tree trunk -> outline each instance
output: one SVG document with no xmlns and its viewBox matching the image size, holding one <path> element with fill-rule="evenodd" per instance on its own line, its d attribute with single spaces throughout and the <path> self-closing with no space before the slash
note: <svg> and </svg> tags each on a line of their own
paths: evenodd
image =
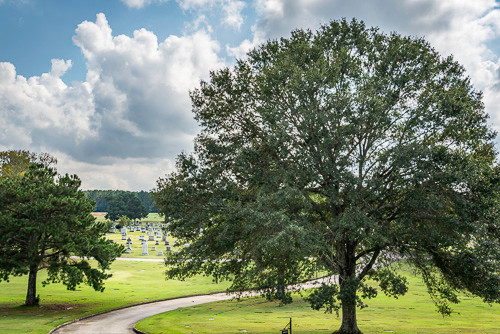
<svg viewBox="0 0 500 334">
<path fill-rule="evenodd" d="M 357 325 L 356 311 L 356 307 L 355 300 L 353 303 L 349 303 L 342 301 L 342 323 L 340 329 L 334 333 L 343 334 L 360 334 L 362 333 L 359 329 Z"/>
<path fill-rule="evenodd" d="M 348 240 L 344 240 L 337 253 L 342 264 L 344 265 L 340 269 L 339 278 L 342 309 L 342 323 L 340 329 L 333 333 L 342 334 L 362 334 L 357 325 L 356 310 L 356 293 L 358 285 L 356 281 L 356 270 L 355 245 Z"/>
<path fill-rule="evenodd" d="M 30 266 L 30 267 L 28 283 L 28 287 L 26 299 L 25 304 L 27 306 L 33 306 L 38 305 L 39 301 L 37 297 L 36 296 L 36 282 L 37 276 L 38 266 L 32 266 L 34 265 Z"/>
</svg>

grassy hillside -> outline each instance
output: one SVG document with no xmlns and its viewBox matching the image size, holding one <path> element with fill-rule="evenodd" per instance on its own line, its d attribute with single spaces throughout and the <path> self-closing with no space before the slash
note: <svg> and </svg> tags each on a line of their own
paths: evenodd
<svg viewBox="0 0 500 334">
<path fill-rule="evenodd" d="M 243 332 L 254 333 L 279 333 L 292 316 L 294 334 L 330 333 L 339 328 L 342 319 L 333 314 L 326 314 L 321 311 L 313 311 L 300 296 L 295 296 L 295 303 L 281 307 L 274 303 L 261 298 L 248 298 L 241 301 L 225 301 L 201 305 L 165 313 L 145 319 L 135 327 L 151 334 L 168 333 L 239 333 Z M 381 292 L 377 298 L 367 302 L 369 307 L 358 311 L 358 325 L 364 333 L 500 333 L 500 305 L 491 306 L 482 303 L 480 299 L 461 296 L 462 303 L 452 306 L 456 312 L 450 317 L 444 318 L 435 312 L 435 308 L 427 294 L 423 281 L 407 272 L 410 285 L 410 292 L 397 300 L 386 296 Z"/>
<path fill-rule="evenodd" d="M 170 280 L 165 280 L 164 272 L 165 268 L 163 262 L 114 261 L 111 272 L 114 276 L 106 282 L 106 288 L 104 292 L 96 292 L 88 286 L 81 286 L 75 291 L 69 291 L 61 284 L 53 284 L 43 287 L 41 283 L 46 276 L 45 272 L 40 272 L 38 282 L 37 292 L 41 296 L 41 307 L 29 307 L 19 306 L 24 302 L 27 286 L 27 276 L 13 278 L 8 282 L 0 282 L 0 333 L 46 333 L 51 329 L 62 323 L 88 315 L 127 305 L 162 299 L 203 293 L 207 293 L 225 290 L 226 285 L 212 283 L 211 279 L 206 277 L 198 277 L 184 281 Z"/>
</svg>

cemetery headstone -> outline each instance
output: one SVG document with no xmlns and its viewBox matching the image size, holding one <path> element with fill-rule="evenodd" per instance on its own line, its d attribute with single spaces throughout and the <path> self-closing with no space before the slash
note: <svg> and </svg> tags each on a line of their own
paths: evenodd
<svg viewBox="0 0 500 334">
<path fill-rule="evenodd" d="M 144 242 L 142 245 L 142 254 L 140 255 L 149 255 L 148 250 L 148 246 L 147 242 Z"/>
</svg>

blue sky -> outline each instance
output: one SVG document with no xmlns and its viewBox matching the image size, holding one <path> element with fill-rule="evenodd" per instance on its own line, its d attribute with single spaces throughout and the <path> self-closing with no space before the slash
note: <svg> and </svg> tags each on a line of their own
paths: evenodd
<svg viewBox="0 0 500 334">
<path fill-rule="evenodd" d="M 380 27 L 384 31 L 424 37 L 443 55 L 452 54 L 466 69 L 475 87 L 484 92 L 484 101 L 493 128 L 500 131 L 500 4 L 493 0 L 168 0 L 0 0 L 0 150 L 19 149 L 50 153 L 57 157 L 59 172 L 79 174 L 85 189 L 151 190 L 157 178 L 174 169 L 175 157 L 182 151 L 192 151 L 193 139 L 199 130 L 192 117 L 188 94 L 211 70 L 231 65 L 253 47 L 270 39 L 288 36 L 291 30 L 298 28 L 316 29 L 323 23 L 344 17 L 364 20 L 367 25 Z"/>
<path fill-rule="evenodd" d="M 72 68 L 63 76 L 63 80 L 69 83 L 74 80 L 84 80 L 86 72 L 85 67 L 85 61 L 81 55 L 80 49 L 71 42 L 74 31 L 78 24 L 84 21 L 94 21 L 97 13 L 104 13 L 115 35 L 123 34 L 132 35 L 133 31 L 141 28 L 145 28 L 155 33 L 159 40 L 163 40 L 170 35 L 182 35 L 186 30 L 186 24 L 196 19 L 198 12 L 193 10 L 183 10 L 176 1 L 171 1 L 156 3 L 140 8 L 131 8 L 119 0 L 34 0 L 14 1 L 4 0 L 0 13 L 0 28 L 7 33 L 0 34 L 0 60 L 14 63 L 17 69 L 17 73 L 27 77 L 50 71 L 50 60 L 54 58 L 71 59 L 73 63 Z M 251 22 L 255 20 L 253 11 L 248 6 L 242 12 L 246 19 L 244 24 L 238 29 L 228 29 L 226 25 L 220 24 L 217 12 L 208 11 L 205 15 L 210 15 L 215 24 L 212 25 L 213 33 L 222 44 L 235 44 L 251 35 Z"/>
</svg>

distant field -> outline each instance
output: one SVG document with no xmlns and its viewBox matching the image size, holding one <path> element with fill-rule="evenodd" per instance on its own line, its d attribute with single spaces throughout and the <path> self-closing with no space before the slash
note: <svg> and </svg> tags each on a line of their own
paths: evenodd
<svg viewBox="0 0 500 334">
<path fill-rule="evenodd" d="M 81 286 L 75 291 L 69 291 L 61 284 L 53 284 L 43 287 L 41 283 L 46 277 L 45 271 L 40 272 L 38 279 L 37 293 L 41 298 L 41 307 L 29 307 L 19 306 L 24 302 L 27 286 L 27 276 L 11 278 L 10 283 L 0 282 L 0 333 L 46 333 L 59 324 L 88 315 L 127 305 L 168 298 L 204 293 L 224 291 L 228 284 L 214 284 L 210 278 L 200 276 L 185 281 L 171 280 L 165 280 L 165 265 L 161 262 L 115 261 L 112 266 L 113 277 L 106 281 L 105 292 L 96 292 L 88 286 Z"/>
<path fill-rule="evenodd" d="M 164 217 L 159 215 L 158 213 L 149 213 L 147 218 L 144 218 L 139 221 L 148 222 L 162 222 L 164 221 Z M 103 217 L 106 215 L 106 212 L 92 212 L 91 214 L 95 217 L 97 221 L 103 221 L 107 220 Z"/>
<path fill-rule="evenodd" d="M 321 311 L 313 311 L 302 298 L 296 295 L 294 303 L 280 307 L 275 303 L 266 301 L 262 298 L 248 298 L 241 301 L 227 301 L 205 304 L 177 310 L 150 317 L 138 323 L 137 328 L 150 334 L 169 333 L 215 333 L 219 334 L 248 332 L 249 333 L 279 333 L 292 316 L 293 334 L 330 333 L 339 328 L 342 319 L 333 314 L 326 314 Z M 483 303 L 477 298 L 461 297 L 462 303 L 452 306 L 456 312 L 450 317 L 444 318 L 435 312 L 435 308 L 427 294 L 423 281 L 407 273 L 410 283 L 410 290 L 408 294 L 396 300 L 379 292 L 379 297 L 367 301 L 369 307 L 358 311 L 358 324 L 362 333 L 450 333 L 500 333 L 500 305 L 489 306 Z"/>
<path fill-rule="evenodd" d="M 91 213 L 97 221 L 105 221 L 104 215 L 105 217 L 106 213 L 107 212 L 93 212 Z"/>
<path fill-rule="evenodd" d="M 164 216 L 161 216 L 157 213 L 149 213 L 147 218 L 141 219 L 141 221 L 146 222 L 164 222 Z"/>
</svg>

